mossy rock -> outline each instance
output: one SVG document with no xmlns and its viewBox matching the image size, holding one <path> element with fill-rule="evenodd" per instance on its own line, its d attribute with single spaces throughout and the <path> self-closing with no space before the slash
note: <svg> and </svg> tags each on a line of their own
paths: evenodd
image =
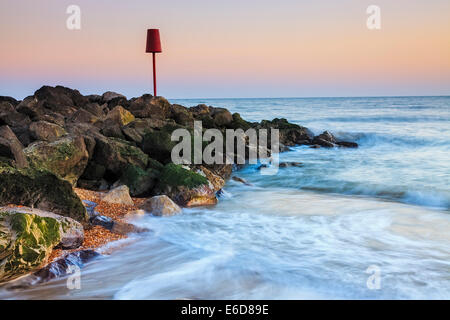
<svg viewBox="0 0 450 320">
<path fill-rule="evenodd" d="M 161 188 L 169 187 L 173 187 L 184 186 L 188 188 L 194 188 L 203 185 L 208 184 L 207 178 L 199 174 L 184 168 L 180 165 L 169 163 L 164 167 L 162 171 L 159 179 L 159 183 Z"/>
<path fill-rule="evenodd" d="M 146 134 L 143 139 L 142 147 L 145 153 L 151 157 L 163 163 L 167 163 L 171 161 L 171 152 L 173 148 L 178 142 L 171 141 L 171 136 L 173 131 L 177 129 L 183 127 L 171 126 L 169 125 L 164 127 L 159 130 L 155 130 Z"/>
<path fill-rule="evenodd" d="M 86 210 L 81 201 L 74 192 L 70 183 L 59 178 L 49 171 L 32 168 L 17 169 L 0 163 L 0 205 L 14 204 L 37 208 L 72 218 L 80 222 L 86 222 L 88 218 Z"/>
<path fill-rule="evenodd" d="M 31 167 L 38 169 L 43 169 L 51 172 L 74 185 L 85 170 L 89 156 L 83 137 L 79 136 L 70 136 L 62 138 L 50 143 L 42 141 L 35 143 L 24 149 L 24 152 Z"/>
<path fill-rule="evenodd" d="M 251 123 L 246 121 L 242 119 L 239 113 L 235 113 L 231 116 L 233 117 L 233 121 L 232 122 L 227 124 L 227 127 L 231 129 L 241 129 L 246 130 L 250 128 L 251 128 Z"/>
<path fill-rule="evenodd" d="M 155 185 L 156 179 L 159 175 L 159 171 L 151 168 L 145 170 L 137 166 L 132 165 L 128 165 L 125 169 L 120 179 L 121 183 L 126 185 L 129 187 L 130 195 L 133 196 L 140 196 L 148 194 Z"/>
<path fill-rule="evenodd" d="M 166 165 L 161 173 L 159 183 L 156 189 L 160 194 L 164 194 L 171 198 L 175 202 L 179 205 L 186 207 L 208 205 L 212 205 L 217 203 L 217 199 L 212 185 L 205 176 L 203 176 L 193 171 L 183 168 L 182 166 L 171 163 Z"/>
<path fill-rule="evenodd" d="M 124 140 L 116 138 L 105 138 L 97 140 L 94 153 L 93 160 L 98 164 L 103 166 L 108 170 L 120 177 L 125 167 L 131 164 L 145 169 L 147 166 L 149 157 L 139 148 Z"/>
<path fill-rule="evenodd" d="M 15 278 L 33 271 L 45 264 L 52 250 L 61 241 L 60 228 L 60 224 L 56 219 L 48 217 L 42 217 L 32 214 L 20 213 L 0 212 L 0 282 L 11 280 Z"/>
</svg>

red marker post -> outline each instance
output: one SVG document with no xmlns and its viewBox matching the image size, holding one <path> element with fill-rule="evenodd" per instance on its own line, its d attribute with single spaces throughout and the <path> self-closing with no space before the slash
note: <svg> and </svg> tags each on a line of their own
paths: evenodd
<svg viewBox="0 0 450 320">
<path fill-rule="evenodd" d="M 155 53 L 160 53 L 162 52 L 160 39 L 159 29 L 148 29 L 147 31 L 147 35 L 146 52 L 148 53 L 152 53 L 153 65 L 153 82 L 154 96 L 157 96 L 156 81 L 156 66 Z"/>
</svg>

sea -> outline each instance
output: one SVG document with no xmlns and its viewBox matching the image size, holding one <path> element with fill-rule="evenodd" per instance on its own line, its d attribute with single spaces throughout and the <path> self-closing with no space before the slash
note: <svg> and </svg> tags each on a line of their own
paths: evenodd
<svg viewBox="0 0 450 320">
<path fill-rule="evenodd" d="M 181 215 L 169 217 L 143 216 L 132 221 L 153 231 L 111 243 L 100 249 L 105 255 L 85 265 L 81 272 L 81 289 L 68 290 L 66 277 L 26 289 L 12 291 L 0 288 L 0 298 L 5 299 L 450 299 L 450 96 L 440 97 L 400 97 L 205 99 L 173 100 L 169 102 L 189 106 L 203 104 L 227 108 L 249 121 L 282 118 L 309 128 L 316 134 L 328 130 L 338 138 L 359 143 L 358 149 L 294 147 L 280 155 L 280 161 L 300 161 L 304 166 L 280 168 L 276 175 L 262 175 L 255 165 L 249 165 L 234 174 L 248 181 L 251 187 L 229 179 L 216 206 L 184 209 Z"/>
</svg>

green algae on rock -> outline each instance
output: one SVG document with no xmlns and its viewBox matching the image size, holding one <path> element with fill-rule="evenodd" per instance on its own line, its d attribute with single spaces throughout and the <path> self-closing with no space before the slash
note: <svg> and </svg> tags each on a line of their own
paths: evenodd
<svg viewBox="0 0 450 320">
<path fill-rule="evenodd" d="M 49 171 L 32 168 L 17 169 L 0 162 L 0 205 L 14 204 L 37 208 L 72 218 L 83 223 L 88 220 L 86 210 L 78 196 L 74 192 L 70 183 L 59 178 Z"/>
<path fill-rule="evenodd" d="M 0 282 L 11 280 L 20 276 L 36 270 L 48 261 L 47 260 L 52 250 L 61 241 L 60 228 L 60 224 L 56 219 L 48 217 L 41 217 L 37 215 L 31 214 L 11 212 L 0 212 Z"/>
</svg>

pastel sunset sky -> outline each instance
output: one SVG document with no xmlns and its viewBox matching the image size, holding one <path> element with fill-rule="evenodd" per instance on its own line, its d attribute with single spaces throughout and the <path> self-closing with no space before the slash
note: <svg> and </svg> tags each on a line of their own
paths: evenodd
<svg viewBox="0 0 450 320">
<path fill-rule="evenodd" d="M 146 28 L 160 28 L 163 52 L 157 56 L 158 72 L 158 93 L 169 98 L 361 96 L 396 95 L 450 95 L 450 0 L 338 0 L 277 0 L 229 0 L 225 1 L 207 0 L 129 0 L 125 1 L 99 0 L 0 0 L 0 95 L 10 95 L 20 99 L 31 94 L 44 84 L 55 85 L 59 84 L 78 89 L 84 94 L 99 93 L 109 90 L 120 92 L 130 97 L 152 92 L 151 71 L 151 56 L 145 53 Z M 81 8 L 81 30 L 68 30 L 66 8 L 73 3 Z M 373 4 L 381 7 L 381 30 L 369 30 L 366 25 L 368 6 Z"/>
</svg>

